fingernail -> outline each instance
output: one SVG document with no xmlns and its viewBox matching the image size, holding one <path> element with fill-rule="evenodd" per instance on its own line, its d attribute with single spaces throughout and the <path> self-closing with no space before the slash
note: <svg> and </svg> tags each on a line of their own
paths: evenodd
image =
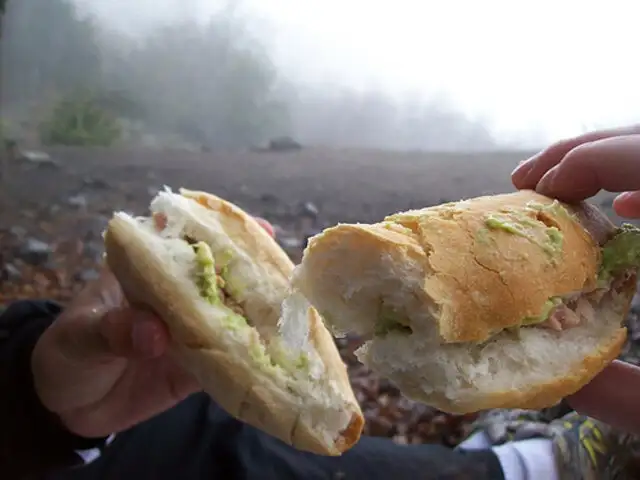
<svg viewBox="0 0 640 480">
<path fill-rule="evenodd" d="M 556 168 L 553 168 L 547 172 L 540 180 L 536 186 L 535 190 L 539 193 L 543 194 L 547 194 L 553 192 L 553 186 L 556 176 L 557 171 Z"/>
<path fill-rule="evenodd" d="M 145 357 L 155 357 L 161 354 L 161 346 L 159 340 L 159 333 L 150 322 L 142 321 L 135 321 L 132 331 L 132 341 L 134 349 Z"/>
<path fill-rule="evenodd" d="M 524 178 L 529 172 L 533 168 L 535 157 L 530 158 L 530 159 L 520 162 L 518 166 L 510 173 L 513 178 L 515 176 L 519 178 Z"/>
</svg>

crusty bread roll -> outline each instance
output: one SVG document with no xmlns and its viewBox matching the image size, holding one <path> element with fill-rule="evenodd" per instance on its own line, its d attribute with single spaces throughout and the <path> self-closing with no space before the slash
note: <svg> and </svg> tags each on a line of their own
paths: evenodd
<svg viewBox="0 0 640 480">
<path fill-rule="evenodd" d="M 296 268 L 292 282 L 295 290 L 315 306 L 335 333 L 355 332 L 369 339 L 358 352 L 359 359 L 372 369 L 395 382 L 405 395 L 451 413 L 467 413 L 492 408 L 540 408 L 551 406 L 583 386 L 617 356 L 627 335 L 622 323 L 635 290 L 637 259 L 624 266 L 609 260 L 610 269 L 603 268 L 603 245 L 612 252 L 633 243 L 640 250 L 637 231 L 624 230 L 624 242 L 614 242 L 617 230 L 609 220 L 591 205 L 568 206 L 528 190 L 515 193 L 482 197 L 393 215 L 376 224 L 343 224 L 327 229 L 310 240 L 300 265 Z"/>
<path fill-rule="evenodd" d="M 152 215 L 147 218 L 135 218 L 125 213 L 115 213 L 105 234 L 106 258 L 109 267 L 120 283 L 129 303 L 153 310 L 166 322 L 172 337 L 172 352 L 198 380 L 204 389 L 231 415 L 266 432 L 299 449 L 325 455 L 339 455 L 357 442 L 363 429 L 363 416 L 349 383 L 346 369 L 330 334 L 313 308 L 297 309 L 305 328 L 287 328 L 287 339 L 280 332 L 281 305 L 288 293 L 293 264 L 279 246 L 253 218 L 232 204 L 207 193 L 182 190 L 177 194 L 168 190 L 159 193 L 151 204 Z M 289 315 L 289 324 L 296 319 Z"/>
</svg>

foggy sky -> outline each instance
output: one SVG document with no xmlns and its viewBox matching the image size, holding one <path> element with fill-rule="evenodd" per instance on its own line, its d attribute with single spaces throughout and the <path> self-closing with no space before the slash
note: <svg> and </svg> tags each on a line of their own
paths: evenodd
<svg viewBox="0 0 640 480">
<path fill-rule="evenodd" d="M 640 120 L 640 70 L 637 66 L 637 46 L 640 35 L 636 26 L 640 5 L 632 0 L 613 0 L 607 3 L 572 0 L 553 1 L 489 0 L 478 2 L 474 0 L 392 0 L 304 0 L 245 0 L 242 9 L 252 15 L 259 33 L 275 52 L 275 61 L 290 78 L 313 83 L 333 82 L 353 86 L 380 88 L 400 94 L 410 92 L 428 95 L 443 92 L 468 114 L 488 117 L 497 131 L 540 130 L 553 137 L 573 134 L 588 129 Z M 77 0 L 86 4 L 114 25 L 133 31 L 184 16 L 194 16 L 204 19 L 221 4 L 217 0 Z"/>
</svg>

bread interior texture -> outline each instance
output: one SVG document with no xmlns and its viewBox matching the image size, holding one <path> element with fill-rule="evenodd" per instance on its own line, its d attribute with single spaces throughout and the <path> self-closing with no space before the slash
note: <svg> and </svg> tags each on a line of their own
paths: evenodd
<svg viewBox="0 0 640 480">
<path fill-rule="evenodd" d="M 516 330 L 503 330 L 485 342 L 476 344 L 462 343 L 442 344 L 432 335 L 391 331 L 385 335 L 376 336 L 357 351 L 357 356 L 364 364 L 401 385 L 404 394 L 411 398 L 435 404 L 446 410 L 463 412 L 500 407 L 517 407 L 541 408 L 553 405 L 559 398 L 538 398 L 529 394 L 532 389 L 559 382 L 558 389 L 565 379 L 570 380 L 573 375 L 583 375 L 592 368 L 584 362 L 592 356 L 607 355 L 605 360 L 610 360 L 608 352 L 613 342 L 617 351 L 624 337 L 624 329 L 620 327 L 627 301 L 623 294 L 612 294 L 597 300 L 582 300 L 590 305 L 584 309 L 589 312 L 578 326 L 560 332 L 536 326 L 523 327 Z"/>
</svg>

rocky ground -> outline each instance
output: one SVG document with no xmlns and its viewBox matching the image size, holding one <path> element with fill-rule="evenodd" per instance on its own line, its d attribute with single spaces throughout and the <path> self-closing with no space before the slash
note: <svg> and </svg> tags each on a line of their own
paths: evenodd
<svg viewBox="0 0 640 480">
<path fill-rule="evenodd" d="M 507 152 L 487 154 L 446 154 L 394 153 L 374 151 L 304 149 L 286 153 L 260 152 L 225 154 L 170 151 L 134 151 L 67 149 L 52 149 L 44 153 L 28 152 L 19 160 L 8 166 L 0 187 L 0 305 L 21 298 L 52 298 L 66 303 L 85 282 L 96 277 L 102 252 L 101 233 L 113 209 L 143 214 L 151 197 L 164 185 L 208 190 L 237 203 L 250 212 L 270 220 L 276 227 L 279 241 L 295 261 L 299 259 L 307 236 L 339 221 L 375 221 L 389 213 L 483 194 L 511 191 L 508 174 L 529 152 Z M 353 352 L 359 343 L 357 338 L 338 340 L 342 354 L 349 366 L 352 381 L 367 418 L 367 434 L 390 437 L 401 443 L 433 442 L 455 445 L 472 418 L 450 416 L 407 400 L 388 382 L 373 375 L 355 360 Z M 627 348 L 628 358 L 635 359 L 636 342 L 640 342 L 639 308 L 630 314 L 631 340 Z M 602 194 L 596 200 L 603 208 L 610 209 L 611 197 Z"/>
</svg>

